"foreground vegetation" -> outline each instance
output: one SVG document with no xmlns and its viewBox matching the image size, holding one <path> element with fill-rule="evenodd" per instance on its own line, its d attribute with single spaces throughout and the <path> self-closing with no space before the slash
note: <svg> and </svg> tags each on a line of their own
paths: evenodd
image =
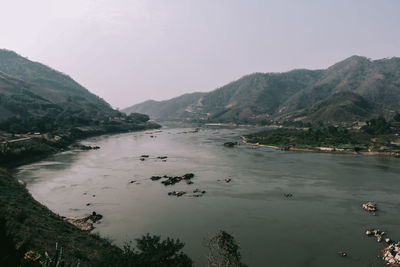
<svg viewBox="0 0 400 267">
<path fill-rule="evenodd" d="M 158 236 L 145 235 L 140 238 L 136 239 L 134 243 L 128 243 L 121 249 L 95 234 L 80 230 L 33 199 L 27 190 L 12 176 L 5 169 L 0 169 L 0 266 L 36 266 L 40 267 L 55 266 L 67 266 L 144 267 L 188 267 L 193 266 L 192 260 L 182 251 L 184 244 L 179 240 L 168 238 L 163 240 Z M 208 260 L 208 266 L 230 266 L 245 267 L 241 262 L 238 244 L 232 236 L 223 231 L 219 231 L 216 236 L 209 239 L 206 245 L 209 249 Z"/>
<path fill-rule="evenodd" d="M 349 129 L 332 126 L 305 129 L 287 128 L 282 128 L 260 132 L 244 136 L 245 140 L 249 143 L 271 146 L 286 150 L 293 149 L 302 149 L 347 152 L 373 152 L 392 153 L 396 155 L 400 154 L 400 115 L 396 115 L 392 121 L 388 122 L 382 117 L 368 121 L 361 129 Z"/>
<path fill-rule="evenodd" d="M 83 266 L 192 266 L 192 261 L 188 256 L 180 251 L 185 245 L 178 240 L 170 239 L 162 240 L 157 236 L 146 235 L 136 240 L 135 248 L 129 244 L 122 249 L 112 245 L 106 240 L 96 235 L 83 231 L 68 223 L 32 198 L 28 191 L 21 185 L 6 171 L 0 168 L 0 266 L 42 266 L 40 261 L 50 263 L 56 261 L 60 252 L 57 248 L 62 248 L 62 263 L 66 266 L 76 266 L 78 263 Z M 53 256 L 45 257 L 46 253 Z"/>
</svg>

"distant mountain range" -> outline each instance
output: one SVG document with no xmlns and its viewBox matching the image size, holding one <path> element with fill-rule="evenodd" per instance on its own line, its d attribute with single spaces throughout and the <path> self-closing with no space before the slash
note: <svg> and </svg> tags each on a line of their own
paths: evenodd
<svg viewBox="0 0 400 267">
<path fill-rule="evenodd" d="M 122 110 L 126 113 L 137 112 L 147 113 L 152 118 L 159 121 L 178 121 L 236 123 L 308 122 L 315 123 L 320 121 L 326 124 L 345 122 L 362 121 L 381 115 L 388 118 L 393 117 L 400 109 L 400 58 L 373 60 L 358 56 L 352 56 L 324 70 L 312 70 L 300 69 L 282 73 L 257 73 L 245 76 L 220 88 L 208 93 L 195 93 L 183 95 L 166 101 L 147 101 Z"/>
<path fill-rule="evenodd" d="M 0 122 L 8 118 L 17 117 L 23 118 L 33 116 L 42 116 L 49 115 L 53 117 L 58 114 L 77 114 L 83 117 L 98 118 L 115 115 L 119 112 L 114 110 L 106 101 L 91 93 L 68 76 L 58 71 L 52 69 L 40 63 L 33 62 L 19 55 L 12 51 L 0 49 Z"/>
</svg>

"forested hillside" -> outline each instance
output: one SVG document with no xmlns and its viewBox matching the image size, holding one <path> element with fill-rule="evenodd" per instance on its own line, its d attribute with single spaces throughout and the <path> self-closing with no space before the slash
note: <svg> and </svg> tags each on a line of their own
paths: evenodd
<svg viewBox="0 0 400 267">
<path fill-rule="evenodd" d="M 123 110 L 126 113 L 144 111 L 156 120 L 183 120 L 206 122 L 261 123 L 292 122 L 315 123 L 319 121 L 328 124 L 332 124 L 344 122 L 365 121 L 374 117 L 381 116 L 390 119 L 400 110 L 400 58 L 373 60 L 358 56 L 353 56 L 324 70 L 295 70 L 284 73 L 257 73 L 245 76 L 238 80 L 230 83 L 209 93 L 198 93 L 186 95 L 166 101 L 148 101 Z M 174 113 L 166 112 L 166 110 L 174 110 Z"/>
<path fill-rule="evenodd" d="M 11 117 L 16 116 L 23 117 L 35 115 L 49 115 L 56 116 L 65 113 L 79 114 L 79 116 L 97 118 L 114 115 L 119 113 L 112 109 L 109 104 L 97 96 L 93 94 L 66 75 L 50 68 L 40 63 L 34 62 L 20 56 L 14 52 L 7 50 L 0 50 L 0 111 L 0 120 L 4 120 Z"/>
<path fill-rule="evenodd" d="M 66 75 L 40 63 L 30 61 L 9 50 L 0 50 L 0 164 L 15 164 L 23 160 L 27 160 L 37 156 L 43 156 L 66 148 L 76 140 L 90 136 L 108 133 L 156 128 L 161 126 L 149 121 L 148 115 L 134 113 L 128 116 L 114 109 L 106 102 L 83 87 Z"/>
</svg>

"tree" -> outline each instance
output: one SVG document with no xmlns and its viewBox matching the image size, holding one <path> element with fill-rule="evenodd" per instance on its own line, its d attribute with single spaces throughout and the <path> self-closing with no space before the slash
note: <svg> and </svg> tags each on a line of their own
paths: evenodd
<svg viewBox="0 0 400 267">
<path fill-rule="evenodd" d="M 92 266 L 101 267 L 105 266 L 128 267 L 192 267 L 193 265 L 192 260 L 187 255 L 180 251 L 185 245 L 178 239 L 176 240 L 168 238 L 161 241 L 160 236 L 151 236 L 147 234 L 138 239 L 135 239 L 136 243 L 136 248 L 132 247 L 130 243 L 125 244 L 123 254 L 121 255 L 116 255 L 112 253 L 108 255 L 101 255 L 103 256 L 98 262 L 94 262 Z"/>
<path fill-rule="evenodd" d="M 217 234 L 213 237 L 207 240 L 206 247 L 208 247 L 208 267 L 245 267 L 246 265 L 241 262 L 241 255 L 239 251 L 239 245 L 236 241 L 233 236 L 222 230 L 219 230 Z"/>
<path fill-rule="evenodd" d="M 390 134 L 392 131 L 390 125 L 383 117 L 378 117 L 380 118 L 372 119 L 366 122 L 367 124 L 360 129 L 363 131 L 369 134 Z"/>
<path fill-rule="evenodd" d="M 138 239 L 136 239 L 137 247 L 139 251 L 137 254 L 139 265 L 137 266 L 160 267 L 183 267 L 192 266 L 192 261 L 187 255 L 182 252 L 178 252 L 185 246 L 179 239 L 176 240 L 168 238 L 162 242 L 160 236 L 151 236 L 147 234 Z"/>
</svg>

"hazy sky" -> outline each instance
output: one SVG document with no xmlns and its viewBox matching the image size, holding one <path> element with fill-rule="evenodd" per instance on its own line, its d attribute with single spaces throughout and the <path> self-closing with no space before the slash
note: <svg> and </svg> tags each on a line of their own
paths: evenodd
<svg viewBox="0 0 400 267">
<path fill-rule="evenodd" d="M 351 55 L 361 55 L 373 58 L 400 56 L 400 0 L 248 0 L 1 0 L 0 11 L 0 48 L 10 49 L 32 60 L 41 62 L 65 73 L 114 106 L 123 108 L 148 99 L 162 100 L 192 91 L 210 91 L 244 75 L 255 72 L 279 72 L 299 68 L 324 68 Z"/>
</svg>

